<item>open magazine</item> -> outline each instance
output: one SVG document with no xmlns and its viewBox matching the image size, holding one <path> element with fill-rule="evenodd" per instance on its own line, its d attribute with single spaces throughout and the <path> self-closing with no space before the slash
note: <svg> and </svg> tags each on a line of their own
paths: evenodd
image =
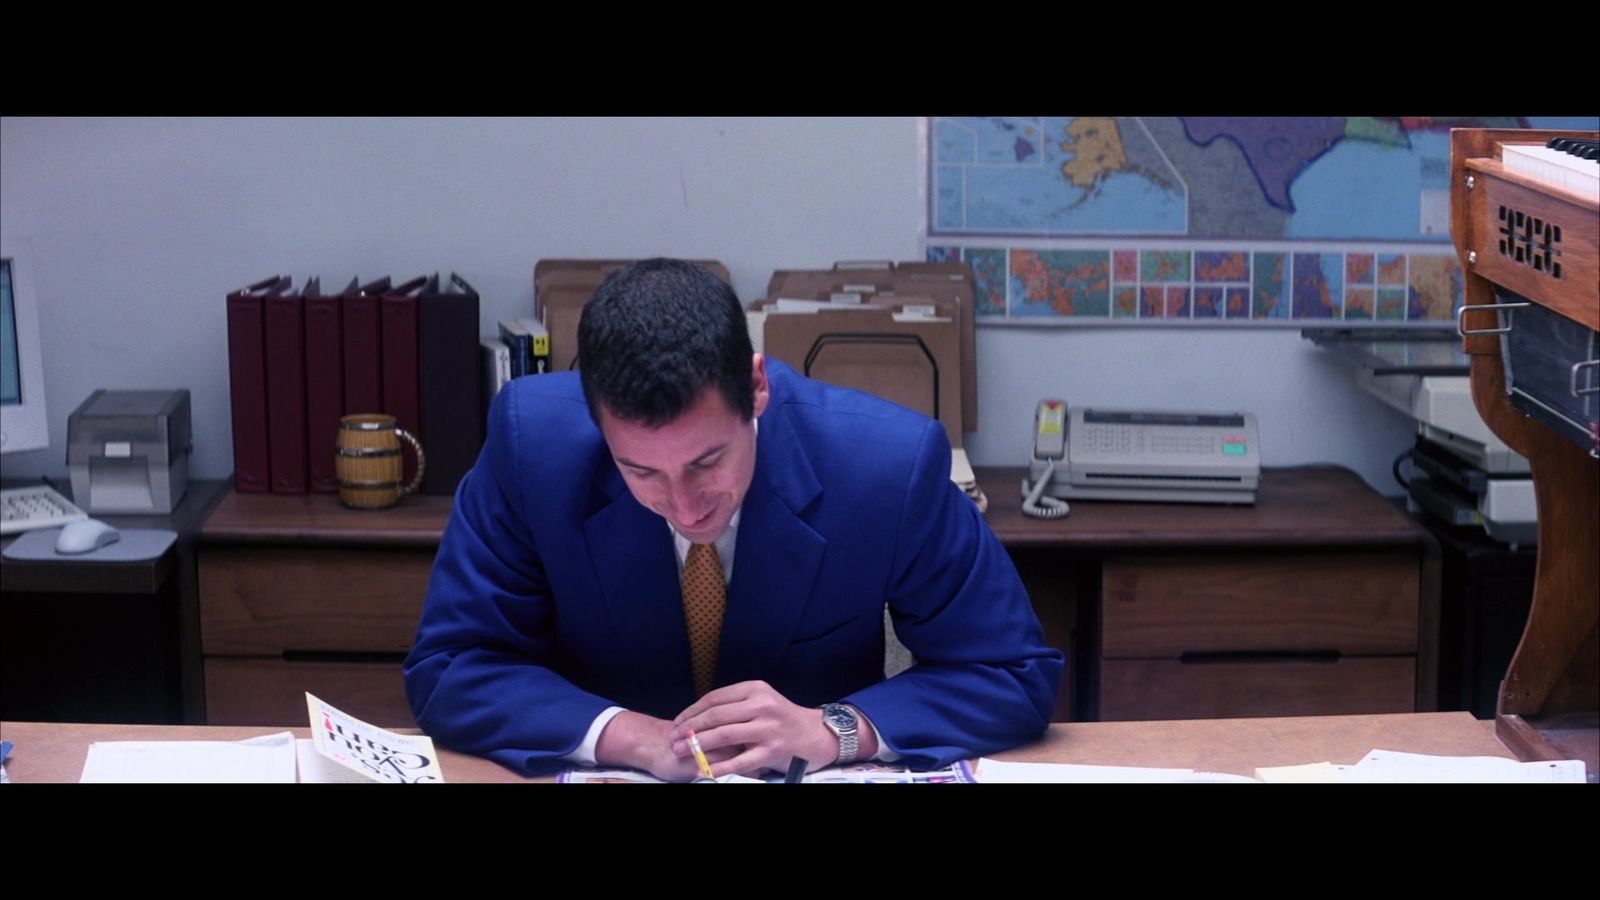
<svg viewBox="0 0 1600 900">
<path fill-rule="evenodd" d="M 311 745 L 314 752 L 307 763 L 307 753 L 301 752 L 301 781 L 345 781 L 337 776 L 341 767 L 365 780 L 396 783 L 443 783 L 443 777 L 431 739 L 424 735 L 401 735 L 364 722 L 339 710 L 307 692 L 306 697 L 312 734 Z M 329 769 L 323 759 L 339 768 Z M 308 778 L 309 773 L 319 777 Z"/>
<path fill-rule="evenodd" d="M 928 784 L 941 783 L 969 783 L 973 781 L 972 771 L 965 761 L 946 768 L 928 771 L 914 771 L 902 765 L 879 763 L 858 763 L 846 766 L 825 768 L 805 775 L 802 783 Z M 609 784 L 632 783 L 666 783 L 645 772 L 629 769 L 573 767 L 563 771 L 559 778 L 559 783 L 600 783 Z M 715 778 L 715 783 L 783 783 L 784 774 L 775 773 L 761 779 L 732 775 Z M 713 779 L 701 779 L 707 783 Z"/>
</svg>

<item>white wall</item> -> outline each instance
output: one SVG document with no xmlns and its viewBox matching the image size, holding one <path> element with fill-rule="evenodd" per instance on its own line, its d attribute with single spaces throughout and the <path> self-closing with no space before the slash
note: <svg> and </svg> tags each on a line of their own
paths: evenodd
<svg viewBox="0 0 1600 900">
<path fill-rule="evenodd" d="M 45 354 L 52 448 L 3 458 L 5 478 L 65 474 L 65 418 L 94 388 L 189 388 L 193 393 L 196 477 L 225 477 L 231 470 L 224 293 L 274 273 L 322 276 L 324 286 L 389 274 L 400 280 L 435 270 L 460 270 L 483 294 L 482 324 L 531 311 L 532 264 L 541 257 L 681 255 L 718 258 L 728 265 L 741 298 L 759 297 L 773 268 L 825 266 L 837 258 L 918 258 L 923 211 L 917 119 L 179 120 L 0 119 L 0 231 L 31 240 Z M 1355 389 L 1345 368 L 1289 331 L 1220 330 L 1034 329 L 995 326 L 979 329 L 981 429 L 968 437 L 969 452 L 978 465 L 1019 465 L 1027 452 L 1033 402 L 1043 391 L 1100 404 L 1252 409 L 1260 417 L 1265 465 L 1331 462 L 1351 467 L 1384 493 L 1395 493 L 1388 463 L 1412 441 L 1406 420 Z"/>
</svg>

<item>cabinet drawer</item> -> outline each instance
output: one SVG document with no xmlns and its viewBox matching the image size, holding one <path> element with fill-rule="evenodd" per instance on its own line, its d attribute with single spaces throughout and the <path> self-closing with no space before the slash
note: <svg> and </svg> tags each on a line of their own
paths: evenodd
<svg viewBox="0 0 1600 900">
<path fill-rule="evenodd" d="M 416 727 L 405 696 L 399 663 L 331 662 L 310 662 L 263 659 L 208 658 L 204 666 L 208 725 L 256 725 L 279 726 L 305 723 L 308 714 L 304 694 L 308 691 L 338 708 L 369 723 L 385 727 Z"/>
<path fill-rule="evenodd" d="M 206 547 L 198 562 L 203 652 L 208 655 L 223 654 L 276 656 L 286 651 L 403 652 L 410 648 L 415 635 L 435 554 L 416 550 Z"/>
<path fill-rule="evenodd" d="M 1349 657 L 1327 662 L 1277 661 L 1184 663 L 1177 660 L 1109 660 L 1102 663 L 1100 713 L 1101 720 L 1140 720 L 1392 713 L 1415 711 L 1415 663 L 1413 657 Z"/>
<path fill-rule="evenodd" d="M 1102 588 L 1102 658 L 1173 658 L 1195 652 L 1326 652 L 1365 655 L 1403 655 L 1417 652 L 1419 563 L 1415 550 L 1389 552 L 1243 553 L 1113 558 L 1104 562 Z"/>
</svg>

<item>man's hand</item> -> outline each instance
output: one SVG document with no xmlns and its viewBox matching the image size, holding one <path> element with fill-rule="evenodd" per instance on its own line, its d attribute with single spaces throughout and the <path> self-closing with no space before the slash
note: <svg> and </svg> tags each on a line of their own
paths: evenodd
<svg viewBox="0 0 1600 900">
<path fill-rule="evenodd" d="M 674 723 L 632 711 L 619 712 L 605 727 L 596 744 L 596 761 L 603 765 L 628 767 L 644 770 L 665 781 L 687 782 L 700 775 L 697 763 L 687 751 L 676 753 L 671 736 L 674 732 Z M 708 759 L 714 764 L 736 756 L 736 749 L 713 750 L 705 747 Z"/>
<path fill-rule="evenodd" d="M 670 736 L 674 752 L 688 754 L 687 732 L 692 729 L 713 764 L 713 772 L 719 776 L 729 773 L 754 776 L 767 769 L 785 772 L 794 756 L 808 760 L 808 770 L 820 769 L 837 761 L 838 737 L 824 724 L 821 709 L 795 705 L 764 681 L 750 681 L 714 689 L 677 716 Z M 867 759 L 877 752 L 876 743 L 863 725 L 859 758 Z"/>
</svg>

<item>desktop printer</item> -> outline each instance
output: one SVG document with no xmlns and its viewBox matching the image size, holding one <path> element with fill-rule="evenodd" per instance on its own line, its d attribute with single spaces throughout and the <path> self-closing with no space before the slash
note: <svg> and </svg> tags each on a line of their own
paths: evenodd
<svg viewBox="0 0 1600 900">
<path fill-rule="evenodd" d="M 192 440 L 189 391 L 113 391 L 101 389 L 91 394 L 70 416 L 68 424 L 68 461 L 74 501 L 91 514 L 133 514 L 170 513 L 185 493 Z"/>
</svg>

